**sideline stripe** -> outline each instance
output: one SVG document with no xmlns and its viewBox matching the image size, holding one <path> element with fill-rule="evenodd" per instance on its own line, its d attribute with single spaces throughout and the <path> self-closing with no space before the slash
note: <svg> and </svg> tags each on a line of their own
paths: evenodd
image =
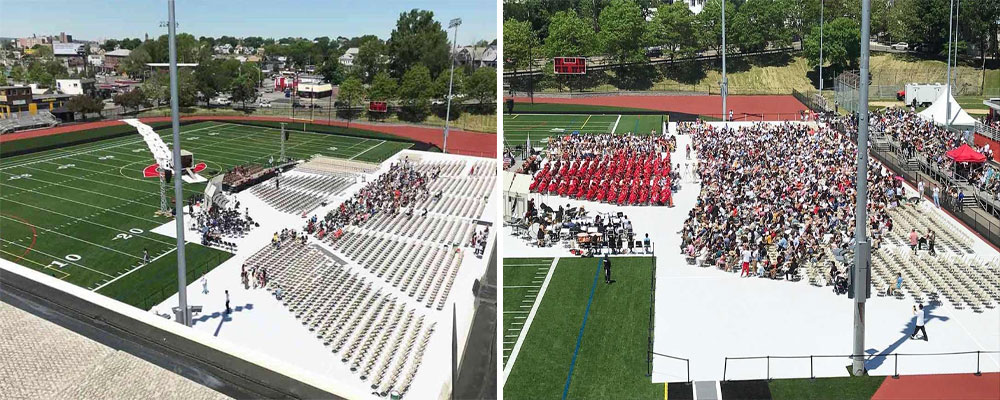
<svg viewBox="0 0 1000 400">
<path fill-rule="evenodd" d="M 562 399 L 565 400 L 567 397 L 577 356 L 582 343 L 582 336 L 584 332 L 587 319 L 594 295 L 601 268 L 601 262 L 599 258 L 598 261 L 586 309 L 577 340 L 569 371 L 564 388 Z"/>
<path fill-rule="evenodd" d="M 619 124 L 621 117 L 621 115 L 618 115 L 613 127 L 612 128 L 610 133 L 612 133 L 612 134 L 616 132 L 618 124 Z"/>
</svg>

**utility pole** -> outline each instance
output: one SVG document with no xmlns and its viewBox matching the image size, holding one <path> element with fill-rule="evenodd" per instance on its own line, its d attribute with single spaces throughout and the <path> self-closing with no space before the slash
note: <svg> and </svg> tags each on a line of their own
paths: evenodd
<svg viewBox="0 0 1000 400">
<path fill-rule="evenodd" d="M 870 258 L 870 245 L 866 234 L 868 193 L 867 183 L 868 171 L 868 115 L 869 81 L 868 76 L 870 43 L 870 0 L 862 0 L 860 75 L 862 80 L 859 90 L 857 173 L 856 177 L 857 185 L 855 231 L 855 257 L 852 275 L 854 302 L 854 331 L 852 358 L 852 371 L 856 377 L 865 374 L 864 358 L 865 354 L 864 338 L 865 330 L 865 305 L 869 290 L 868 281 Z"/>
<path fill-rule="evenodd" d="M 180 312 L 180 323 L 190 327 L 190 316 L 187 303 L 186 288 L 185 242 L 184 238 L 182 174 L 181 149 L 179 126 L 177 56 L 175 38 L 176 34 L 175 7 L 174 0 L 168 0 L 168 12 L 169 16 L 168 25 L 169 70 L 171 115 L 173 139 L 173 152 L 175 211 L 177 254 L 178 284 L 178 296 Z"/>
<path fill-rule="evenodd" d="M 453 46 L 450 57 L 451 70 L 450 75 L 448 96 L 446 110 L 446 115 L 445 128 L 443 134 L 443 152 L 447 154 L 447 142 L 450 125 L 450 108 L 452 97 L 453 84 L 455 60 L 455 52 L 457 48 L 457 30 L 462 22 L 461 18 L 455 18 L 450 21 L 449 28 L 455 28 L 453 39 Z"/>
<path fill-rule="evenodd" d="M 726 73 L 726 34 L 725 11 L 725 6 L 726 0 L 722 0 L 722 79 L 720 91 L 722 98 L 722 121 L 728 121 L 727 116 L 727 105 L 728 79 Z"/>
<path fill-rule="evenodd" d="M 951 115 L 951 103 L 950 101 L 952 92 L 951 91 L 951 67 L 952 45 L 952 26 L 954 7 L 954 0 L 951 0 L 949 14 L 949 29 L 947 69 L 946 87 L 948 91 L 948 97 L 946 100 L 946 129 L 950 129 Z"/>
<path fill-rule="evenodd" d="M 824 10 L 825 0 L 821 0 L 821 22 L 820 26 L 821 30 L 820 40 L 819 61 L 819 90 L 821 96 L 824 86 L 823 77 L 823 45 L 824 37 L 823 33 L 824 25 Z"/>
</svg>

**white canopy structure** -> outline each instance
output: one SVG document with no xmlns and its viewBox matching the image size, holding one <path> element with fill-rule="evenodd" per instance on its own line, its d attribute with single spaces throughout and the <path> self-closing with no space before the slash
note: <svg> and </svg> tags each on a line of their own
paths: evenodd
<svg viewBox="0 0 1000 400">
<path fill-rule="evenodd" d="M 966 126 L 971 127 L 975 125 L 976 120 L 967 113 L 962 108 L 946 88 L 932 104 L 932 105 L 918 114 L 922 118 L 933 122 L 939 125 L 945 125 L 950 118 L 950 125 L 957 126 Z M 949 118 L 947 109 L 949 101 L 951 104 L 951 115 Z"/>
</svg>

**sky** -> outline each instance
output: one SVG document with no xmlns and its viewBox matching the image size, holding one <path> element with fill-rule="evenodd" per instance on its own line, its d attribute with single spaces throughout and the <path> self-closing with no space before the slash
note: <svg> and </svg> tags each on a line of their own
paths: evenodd
<svg viewBox="0 0 1000 400">
<path fill-rule="evenodd" d="M 482 40 L 492 41 L 497 38 L 497 0 L 424 0 L 420 1 L 384 0 L 373 1 L 317 0 L 177 0 L 175 6 L 178 31 L 198 36 L 255 36 L 281 38 L 286 36 L 312 38 L 323 36 L 334 38 L 339 36 L 350 37 L 373 34 L 387 40 L 401 12 L 417 8 L 433 11 L 435 18 L 446 27 L 451 18 L 462 18 L 463 22 L 458 31 L 458 43 L 467 44 Z M 166 33 L 166 28 L 159 28 L 160 22 L 167 20 L 167 0 L 0 0 L 0 37 L 24 37 L 33 34 L 54 36 L 64 31 L 78 40 L 99 40 L 105 38 L 142 37 L 147 32 L 152 38 Z M 449 30 L 449 41 L 454 34 L 454 30 Z"/>
</svg>

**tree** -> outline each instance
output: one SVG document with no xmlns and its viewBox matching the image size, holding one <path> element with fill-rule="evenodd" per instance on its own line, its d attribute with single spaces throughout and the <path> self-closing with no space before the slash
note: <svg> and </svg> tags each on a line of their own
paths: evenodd
<svg viewBox="0 0 1000 400">
<path fill-rule="evenodd" d="M 127 92 L 114 96 L 113 100 L 114 104 L 123 107 L 126 111 L 131 108 L 137 111 L 142 107 L 150 107 L 152 105 L 143 90 L 137 88 Z"/>
<path fill-rule="evenodd" d="M 103 111 L 104 105 L 102 101 L 98 99 L 85 95 L 79 95 L 71 97 L 67 104 L 67 108 L 74 113 L 81 113 L 85 115 L 89 113 L 98 113 L 99 115 Z"/>
<path fill-rule="evenodd" d="M 406 71 L 400 83 L 398 90 L 398 96 L 402 103 L 404 112 L 401 118 L 405 118 L 413 121 L 421 121 L 425 119 L 430 110 L 430 97 L 432 89 L 432 85 L 430 73 L 428 68 L 422 64 L 417 64 Z"/>
<path fill-rule="evenodd" d="M 205 102 L 206 106 L 210 105 L 210 100 L 229 88 L 231 83 L 231 77 L 227 74 L 223 73 L 221 62 L 215 59 L 211 59 L 199 64 L 194 71 L 195 83 L 197 90 L 201 95 L 201 99 Z"/>
<path fill-rule="evenodd" d="M 9 84 L 8 81 L 7 75 L 3 73 L 0 73 L 0 86 L 6 86 Z"/>
<path fill-rule="evenodd" d="M 686 57 L 696 54 L 698 47 L 698 40 L 696 35 L 695 16 L 684 2 L 676 2 L 666 6 L 661 7 L 651 22 L 649 28 L 650 45 L 662 46 L 664 55 L 671 58 L 678 57 Z"/>
<path fill-rule="evenodd" d="M 258 96 L 254 79 L 253 79 L 245 75 L 234 79 L 230 92 L 232 101 L 235 102 L 242 103 L 242 108 L 246 111 L 248 102 L 252 103 L 257 100 Z"/>
<path fill-rule="evenodd" d="M 620 0 L 613 0 L 610 5 L 604 8 L 601 12 L 599 20 L 601 29 L 598 33 L 598 40 L 601 47 L 601 53 L 617 63 L 624 63 L 644 60 L 645 50 L 646 27 L 644 17 L 641 9 L 637 3 Z"/>
<path fill-rule="evenodd" d="M 119 41 L 116 39 L 107 39 L 105 42 L 100 45 L 100 48 L 106 51 L 112 51 L 119 47 Z"/>
<path fill-rule="evenodd" d="M 450 48 L 447 34 L 439 22 L 435 21 L 433 12 L 415 9 L 408 12 L 401 13 L 387 43 L 392 77 L 398 77 L 402 76 L 418 63 L 423 65 L 435 76 L 444 70 L 448 68 L 450 60 Z"/>
<path fill-rule="evenodd" d="M 386 57 L 386 46 L 381 40 L 376 38 L 363 42 L 360 46 L 353 62 L 355 69 L 359 70 L 363 82 L 370 83 L 375 76 L 383 69 L 384 61 Z"/>
<path fill-rule="evenodd" d="M 397 82 L 387 72 L 383 71 L 374 76 L 373 82 L 368 90 L 368 96 L 371 101 L 390 101 L 396 98 L 397 88 Z"/>
<path fill-rule="evenodd" d="M 714 50 L 720 54 L 722 49 L 721 9 L 722 5 L 721 0 L 707 0 L 703 8 L 702 12 L 697 15 L 698 28 L 697 29 L 700 45 L 703 48 Z M 733 14 L 727 15 L 727 51 L 733 51 L 735 48 L 734 42 L 735 36 L 733 30 L 729 29 L 728 20 Z M 733 2 L 726 0 L 726 10 L 730 13 L 736 12 L 736 8 Z"/>
<path fill-rule="evenodd" d="M 823 49 L 824 63 L 829 63 L 833 73 L 829 76 L 836 76 L 837 72 L 843 71 L 856 64 L 860 55 L 860 27 L 858 22 L 840 16 L 829 23 L 825 24 Z M 810 34 L 806 37 L 803 45 L 806 57 L 811 66 L 818 66 L 819 60 L 819 47 L 820 29 L 817 25 Z"/>
<path fill-rule="evenodd" d="M 319 68 L 317 72 L 325 78 L 323 79 L 334 85 L 339 85 L 344 79 L 344 71 L 337 57 L 330 55 Z"/>
<path fill-rule="evenodd" d="M 349 121 L 354 118 L 356 114 L 353 109 L 358 104 L 360 104 L 365 96 L 364 88 L 360 79 L 356 77 L 348 77 L 340 84 L 337 98 L 339 108 L 338 113 L 341 117 L 345 118 Z"/>
<path fill-rule="evenodd" d="M 10 73 L 10 79 L 15 82 L 21 83 L 25 82 L 27 77 L 27 73 L 24 67 L 19 65 L 16 65 L 11 68 Z"/>
<path fill-rule="evenodd" d="M 434 81 L 431 96 L 432 98 L 441 99 L 445 99 L 448 94 L 449 84 L 452 86 L 452 93 L 463 93 L 463 87 L 467 78 L 463 68 L 456 68 L 454 71 L 454 77 L 452 78 L 450 71 L 443 71 Z"/>
<path fill-rule="evenodd" d="M 533 55 L 531 49 L 538 46 L 538 38 L 532 30 L 530 23 L 511 19 L 507 19 L 504 23 L 503 28 L 504 50 L 503 48 L 504 67 L 511 70 L 526 69 L 530 64 L 529 55 Z"/>
<path fill-rule="evenodd" d="M 464 85 L 464 92 L 467 96 L 478 100 L 480 104 L 495 103 L 497 92 L 496 69 L 488 67 L 483 67 L 478 69 L 465 80 Z"/>
<path fill-rule="evenodd" d="M 242 42 L 244 46 L 255 48 L 259 48 L 263 45 L 264 41 L 261 37 L 255 36 L 250 36 L 242 39 Z"/>
<path fill-rule="evenodd" d="M 727 32 L 731 28 L 741 51 L 748 52 L 765 50 L 769 44 L 779 47 L 790 45 L 792 41 L 790 31 L 786 29 L 785 24 L 788 14 L 785 0 L 748 0 L 735 11 L 731 21 L 731 25 L 727 26 Z"/>
<path fill-rule="evenodd" d="M 552 17 L 548 28 L 549 34 L 545 40 L 544 48 L 544 55 L 549 58 L 563 56 L 587 56 L 591 55 L 596 46 L 596 35 L 588 22 L 578 16 L 574 10 L 556 12 Z"/>
</svg>

